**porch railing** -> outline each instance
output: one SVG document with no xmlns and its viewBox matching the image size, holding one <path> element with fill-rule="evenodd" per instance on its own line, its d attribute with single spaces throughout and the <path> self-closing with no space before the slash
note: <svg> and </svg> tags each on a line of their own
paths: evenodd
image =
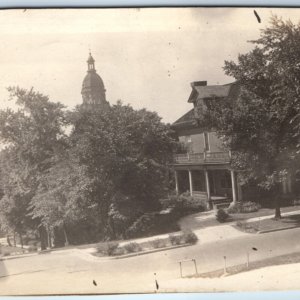
<svg viewBox="0 0 300 300">
<path fill-rule="evenodd" d="M 205 152 L 201 153 L 191 153 L 179 154 L 175 154 L 174 158 L 174 162 L 177 164 L 181 164 L 206 163 L 229 163 L 230 161 L 230 152 Z"/>
</svg>

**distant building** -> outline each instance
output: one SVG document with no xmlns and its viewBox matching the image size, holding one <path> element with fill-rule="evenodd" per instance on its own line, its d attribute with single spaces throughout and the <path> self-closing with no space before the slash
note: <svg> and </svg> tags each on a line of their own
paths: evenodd
<svg viewBox="0 0 300 300">
<path fill-rule="evenodd" d="M 83 81 L 82 86 L 81 94 L 82 94 L 83 105 L 92 107 L 97 106 L 104 109 L 109 106 L 109 104 L 106 99 L 106 92 L 103 81 L 99 75 L 97 73 L 95 67 L 95 61 L 90 52 L 89 55 L 87 62 L 88 68 L 87 73 Z"/>
<path fill-rule="evenodd" d="M 200 118 L 203 111 L 207 109 L 206 102 L 212 99 L 218 99 L 221 101 L 228 98 L 235 99 L 238 94 L 240 89 L 238 84 L 234 83 L 223 85 L 214 85 L 208 86 L 206 81 L 198 81 L 191 84 L 192 90 L 188 102 L 193 104 L 193 108 L 171 125 L 177 133 L 179 141 L 183 145 L 181 153 L 175 154 L 173 166 L 175 171 L 176 190 L 178 194 L 188 191 L 193 196 L 207 202 L 208 208 L 217 207 L 228 206 L 231 201 L 235 203 L 243 198 L 248 200 L 257 199 L 257 186 L 244 189 L 237 183 L 236 173 L 231 164 L 231 152 L 223 148 L 222 143 L 215 132 L 210 127 L 204 128 L 198 126 L 196 119 Z M 292 180 L 289 175 L 287 181 L 283 182 L 282 189 L 283 194 L 290 194 L 292 191 Z"/>
</svg>

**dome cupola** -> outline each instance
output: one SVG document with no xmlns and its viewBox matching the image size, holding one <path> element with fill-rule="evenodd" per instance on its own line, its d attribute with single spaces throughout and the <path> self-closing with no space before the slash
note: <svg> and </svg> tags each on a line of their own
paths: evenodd
<svg viewBox="0 0 300 300">
<path fill-rule="evenodd" d="M 82 84 L 82 88 L 81 92 L 83 101 L 83 105 L 94 106 L 99 106 L 103 108 L 108 106 L 109 105 L 107 101 L 106 102 L 106 97 L 105 92 L 106 92 L 103 81 L 99 75 L 97 73 L 95 69 L 95 61 L 90 52 L 89 55 L 87 62 L 88 68 L 87 73 L 84 79 Z"/>
</svg>

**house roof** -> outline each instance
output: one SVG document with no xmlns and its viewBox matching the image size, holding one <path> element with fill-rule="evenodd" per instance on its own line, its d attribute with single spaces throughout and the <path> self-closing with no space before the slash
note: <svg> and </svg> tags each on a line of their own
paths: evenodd
<svg viewBox="0 0 300 300">
<path fill-rule="evenodd" d="M 231 87 L 232 89 L 233 84 L 228 84 L 224 85 L 220 85 L 200 86 L 193 86 L 193 90 L 190 97 L 189 96 L 188 102 L 193 102 L 198 100 L 199 99 L 223 98 L 228 97 L 230 93 Z"/>
<path fill-rule="evenodd" d="M 186 113 L 172 124 L 172 127 L 177 127 L 175 128 L 182 127 L 186 128 L 190 127 L 194 127 L 195 117 L 194 112 L 194 108 L 192 109 Z"/>
<path fill-rule="evenodd" d="M 192 82 L 192 91 L 188 100 L 188 102 L 192 103 L 196 103 L 201 100 L 206 100 L 218 98 L 220 99 L 227 98 L 232 98 L 232 99 L 236 98 L 239 90 L 238 84 L 236 82 L 228 84 L 222 85 L 212 85 L 208 86 L 203 84 L 202 80 L 199 85 L 197 81 L 196 84 Z M 186 129 L 195 127 L 196 123 L 195 113 L 193 108 L 173 123 L 172 126 L 174 128 L 182 128 Z"/>
</svg>

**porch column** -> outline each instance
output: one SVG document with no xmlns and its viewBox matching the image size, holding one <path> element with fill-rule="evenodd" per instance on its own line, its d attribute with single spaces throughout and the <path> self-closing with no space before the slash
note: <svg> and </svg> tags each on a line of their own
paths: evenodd
<svg viewBox="0 0 300 300">
<path fill-rule="evenodd" d="M 193 194 L 193 186 L 192 175 L 192 171 L 191 170 L 187 171 L 189 172 L 189 179 L 190 193 L 191 197 Z"/>
<path fill-rule="evenodd" d="M 175 175 L 175 185 L 176 195 L 179 195 L 179 190 L 178 179 L 178 175 L 176 170 L 174 171 Z"/>
<path fill-rule="evenodd" d="M 211 199 L 210 190 L 210 186 L 208 172 L 207 170 L 204 170 L 205 175 L 206 189 L 208 201 L 212 200 Z"/>
<path fill-rule="evenodd" d="M 208 170 L 205 169 L 204 171 L 205 175 L 206 190 L 207 194 L 207 205 L 208 209 L 211 209 L 212 208 L 211 197 L 210 190 L 210 186 L 209 179 Z"/>
<path fill-rule="evenodd" d="M 231 201 L 235 204 L 237 201 L 237 190 L 236 186 L 235 173 L 233 170 L 230 170 L 231 174 L 232 191 L 232 200 L 234 201 Z"/>
</svg>

